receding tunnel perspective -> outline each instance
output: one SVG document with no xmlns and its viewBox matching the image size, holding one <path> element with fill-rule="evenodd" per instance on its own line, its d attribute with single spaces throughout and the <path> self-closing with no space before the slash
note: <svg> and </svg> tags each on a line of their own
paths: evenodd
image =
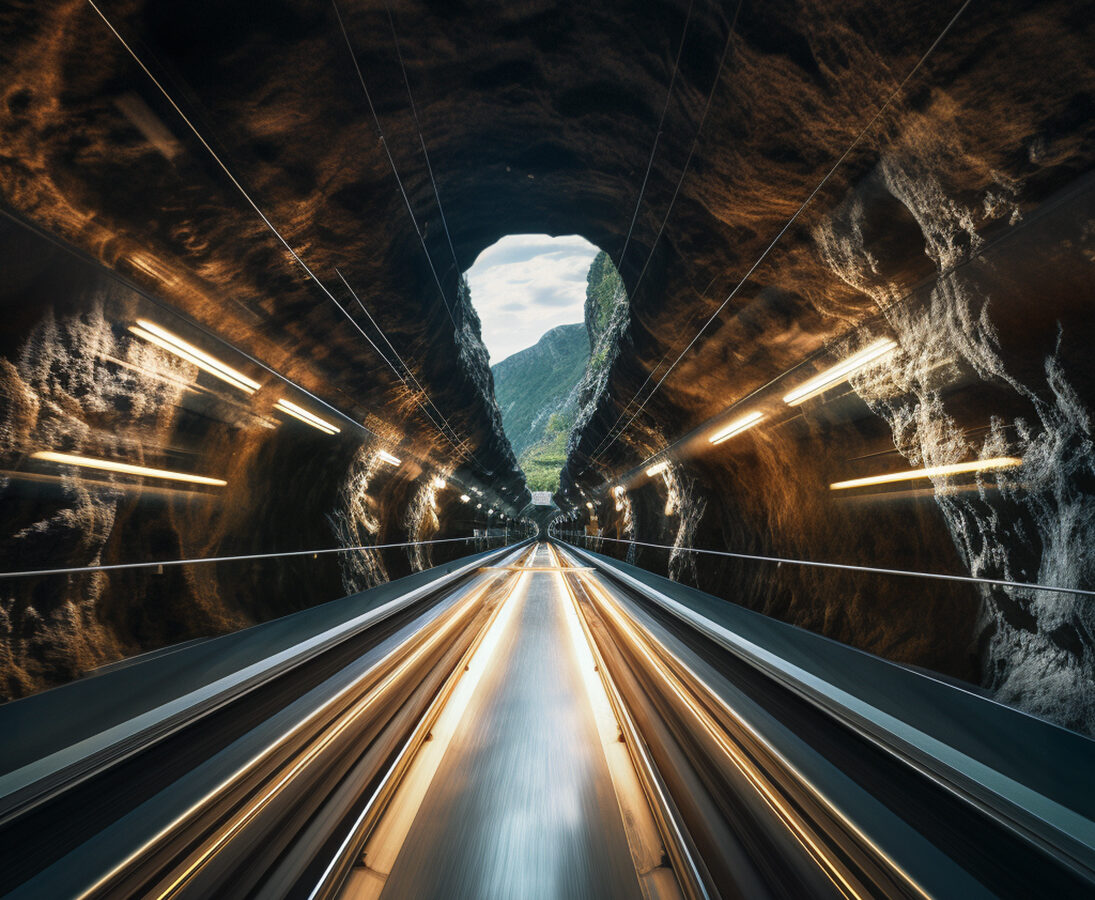
<svg viewBox="0 0 1095 900">
<path fill-rule="evenodd" d="M 0 895 L 16 898 L 225 897 L 386 898 L 1072 898 L 1095 894 L 1095 3 L 1058 2 L 555 2 L 41 0 L 4 3 L 0 23 L 0 817 Z"/>
</svg>

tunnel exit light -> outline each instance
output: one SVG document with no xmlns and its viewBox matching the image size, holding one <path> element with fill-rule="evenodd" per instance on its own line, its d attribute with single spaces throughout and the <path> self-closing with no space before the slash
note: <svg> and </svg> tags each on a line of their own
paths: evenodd
<svg viewBox="0 0 1095 900">
<path fill-rule="evenodd" d="M 719 444 L 738 434 L 743 432 L 754 426 L 764 418 L 763 414 L 755 411 L 733 421 L 710 437 L 709 440 L 711 444 Z"/>
<path fill-rule="evenodd" d="M 222 362 L 164 328 L 148 320 L 138 319 L 136 325 L 130 326 L 128 330 L 135 335 L 186 361 L 219 379 L 247 393 L 254 393 L 261 385 L 234 368 Z"/>
<path fill-rule="evenodd" d="M 32 458 L 83 468 L 199 484 L 215 486 L 224 486 L 228 483 L 222 479 L 153 468 L 109 460 L 86 457 L 72 454 L 49 451 L 40 451 L 31 454 Z"/>
<path fill-rule="evenodd" d="M 830 388 L 846 380 L 857 371 L 871 365 L 892 352 L 897 348 L 897 343 L 891 339 L 885 338 L 872 343 L 862 350 L 839 363 L 825 370 L 784 396 L 784 401 L 791 406 L 798 405 Z"/>
<path fill-rule="evenodd" d="M 284 399 L 278 399 L 275 404 L 276 409 L 301 421 L 327 434 L 334 434 L 340 431 L 338 427 L 299 406 Z"/>
<path fill-rule="evenodd" d="M 830 485 L 830 490 L 840 490 L 865 486 L 899 482 L 919 479 L 1009 468 L 1021 465 L 1024 460 L 1013 457 L 997 457 L 989 459 L 910 470 L 837 482 Z"/>
</svg>

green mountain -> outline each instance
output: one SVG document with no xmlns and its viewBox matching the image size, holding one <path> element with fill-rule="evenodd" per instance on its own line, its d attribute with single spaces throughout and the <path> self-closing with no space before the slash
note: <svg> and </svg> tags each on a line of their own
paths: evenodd
<svg viewBox="0 0 1095 900">
<path fill-rule="evenodd" d="M 565 456 L 565 442 L 576 415 L 578 385 L 589 361 L 590 347 L 585 323 L 557 327 L 545 333 L 536 345 L 514 354 L 492 367 L 496 398 L 501 410 L 504 430 L 533 490 L 554 490 Z"/>
</svg>

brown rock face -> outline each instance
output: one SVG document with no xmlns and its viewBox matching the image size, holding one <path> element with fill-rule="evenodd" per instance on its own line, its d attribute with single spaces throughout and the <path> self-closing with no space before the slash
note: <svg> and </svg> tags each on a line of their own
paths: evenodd
<svg viewBox="0 0 1095 900">
<path fill-rule="evenodd" d="M 389 542 L 468 533 L 474 524 L 458 494 L 477 485 L 512 515 L 528 499 L 501 429 L 475 316 L 458 281 L 477 253 L 504 234 L 580 233 L 613 256 L 632 298 L 608 378 L 590 387 L 563 483 L 598 500 L 605 532 L 678 548 L 637 550 L 639 560 L 739 602 L 880 654 L 982 683 L 1004 699 L 1082 729 L 1094 722 L 1091 598 L 689 555 L 684 546 L 1091 588 L 1092 259 L 1092 10 L 1089 4 L 790 3 L 392 3 L 217 3 L 66 2 L 11 4 L 1 20 L 0 187 L 7 210 L 86 259 L 81 262 L 15 223 L 5 226 L 2 448 L 9 472 L 57 475 L 25 461 L 44 446 L 223 474 L 228 490 L 160 496 L 69 474 L 49 491 L 9 475 L 1 517 L 10 568 Z M 333 558 L 3 584 L 10 696 L 41 686 L 118 654 L 257 621 L 429 562 L 401 551 L 340 565 Z M 134 341 L 127 326 L 150 315 L 261 382 L 248 398 Z M 1025 460 L 1020 469 L 874 492 L 831 492 L 831 481 L 1004 454 Z M 887 361 L 794 408 L 780 398 L 812 374 L 881 335 L 899 343 Z M 282 419 L 272 408 L 284 396 L 340 424 L 334 437 Z M 756 409 L 766 414 L 759 426 L 715 448 L 707 440 L 715 424 Z M 652 453 L 673 461 L 663 477 L 641 475 Z M 387 472 L 374 458 L 381 447 L 404 459 Z"/>
</svg>

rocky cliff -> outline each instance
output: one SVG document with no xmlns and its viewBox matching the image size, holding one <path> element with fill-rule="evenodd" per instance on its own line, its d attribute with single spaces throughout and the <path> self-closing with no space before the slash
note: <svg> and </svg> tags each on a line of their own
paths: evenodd
<svg viewBox="0 0 1095 900">
<path fill-rule="evenodd" d="M 546 332 L 535 345 L 512 355 L 491 367 L 497 401 L 501 412 L 503 427 L 515 454 L 520 458 L 525 451 L 544 437 L 551 415 L 558 414 L 572 423 L 577 404 L 577 387 L 590 357 L 590 347 L 585 327 L 580 324 L 558 326 Z"/>
</svg>

